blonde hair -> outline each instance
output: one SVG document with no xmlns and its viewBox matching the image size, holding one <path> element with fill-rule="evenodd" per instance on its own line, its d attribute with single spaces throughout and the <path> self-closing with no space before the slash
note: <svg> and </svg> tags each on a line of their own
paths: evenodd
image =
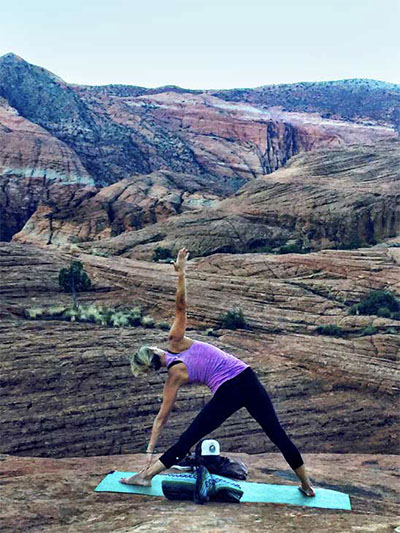
<svg viewBox="0 0 400 533">
<path fill-rule="evenodd" d="M 132 374 L 136 377 L 140 375 L 146 374 L 153 370 L 157 370 L 161 367 L 161 363 L 159 355 L 155 354 L 153 349 L 148 346 L 142 346 L 138 351 L 134 353 L 129 356 Z"/>
</svg>

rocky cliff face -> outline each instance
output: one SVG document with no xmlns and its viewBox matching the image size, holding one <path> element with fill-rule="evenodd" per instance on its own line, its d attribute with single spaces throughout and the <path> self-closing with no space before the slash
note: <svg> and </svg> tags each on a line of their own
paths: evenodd
<svg viewBox="0 0 400 533">
<path fill-rule="evenodd" d="M 149 168 L 143 153 L 133 137 L 133 133 L 93 112 L 86 103 L 79 98 L 70 86 L 56 76 L 42 68 L 30 64 L 12 53 L 0 58 L 0 95 L 25 118 L 43 127 L 52 135 L 63 142 L 75 152 L 88 172 L 97 183 L 109 183 L 125 177 L 128 172 L 147 172 Z"/>
<path fill-rule="evenodd" d="M 93 184 L 93 180 L 82 164 L 77 154 L 64 143 L 53 136 L 45 129 L 29 121 L 22 116 L 4 100 L 0 97 L 0 240 L 10 240 L 13 234 L 20 230 L 31 215 L 35 212 L 39 202 L 49 199 L 49 189 L 56 184 L 58 188 L 65 184 L 72 185 L 75 191 L 80 187 Z"/>
<path fill-rule="evenodd" d="M 373 316 L 350 316 L 347 309 L 370 290 L 388 288 L 400 295 L 400 257 L 396 249 L 377 248 L 354 251 L 326 251 L 305 256 L 249 254 L 241 256 L 219 255 L 190 261 L 188 271 L 189 321 L 188 335 L 199 340 L 210 341 L 252 365 L 269 391 L 284 426 L 303 452 L 378 453 L 397 453 L 399 444 L 397 400 L 400 386 L 398 367 L 400 322 Z M 26 307 L 67 304 L 71 298 L 58 290 L 58 270 L 69 263 L 70 256 L 49 247 L 45 251 L 31 246 L 9 243 L 0 245 L 0 318 L 1 366 L 0 375 L 3 397 L 0 408 L 2 431 L 1 452 L 16 455 L 54 457 L 103 455 L 138 452 L 145 449 L 155 414 L 159 410 L 165 373 L 135 380 L 131 375 L 127 355 L 144 343 L 165 346 L 167 333 L 156 328 L 112 328 L 86 323 L 25 319 L 22 312 Z M 82 295 L 80 300 L 111 306 L 140 306 L 158 320 L 171 320 L 174 303 L 176 278 L 171 265 L 148 263 L 117 257 L 109 258 L 80 254 L 80 258 L 93 281 L 93 290 Z M 270 451 L 274 447 L 247 412 L 241 411 L 230 418 L 213 435 L 221 441 L 224 450 L 251 453 Z M 199 386 L 182 388 L 168 428 L 158 443 L 160 452 L 171 445 L 210 396 L 207 388 Z M 218 326 L 218 315 L 232 308 L 233 303 L 241 308 L 249 324 L 249 330 L 220 330 L 218 338 L 205 336 L 205 328 Z M 344 333 L 342 339 L 316 334 L 317 325 L 339 324 Z M 376 327 L 374 335 L 362 334 L 366 326 Z"/>
<path fill-rule="evenodd" d="M 171 92 L 163 92 L 158 94 L 119 98 L 102 95 L 95 100 L 99 108 L 107 112 L 109 118 L 123 125 L 136 128 L 143 128 L 146 124 L 150 134 L 155 124 L 174 133 L 184 140 L 192 149 L 198 162 L 210 173 L 228 181 L 237 180 L 247 181 L 270 173 L 281 167 L 296 153 L 324 147 L 334 147 L 351 144 L 369 144 L 398 137 L 390 127 L 357 125 L 341 121 L 326 120 L 317 114 L 295 113 L 285 112 L 279 109 L 263 109 L 247 104 L 225 102 L 208 94 L 199 95 Z M 174 155 L 179 160 L 179 149 Z"/>
<path fill-rule="evenodd" d="M 9 240 L 12 234 L 18 232 L 41 201 L 46 201 L 50 181 L 89 183 L 101 187 L 132 177 L 162 171 L 191 176 L 190 181 L 201 179 L 213 194 L 228 196 L 246 182 L 278 169 L 297 153 L 324 147 L 334 147 L 357 143 L 368 144 L 398 137 L 390 122 L 371 118 L 370 123 L 356 124 L 324 117 L 317 113 L 303 113 L 289 106 L 284 110 L 259 103 L 228 102 L 207 92 L 185 91 L 174 87 L 151 90 L 112 88 L 98 89 L 69 85 L 55 75 L 12 54 L 0 57 L 0 125 L 0 182 L 3 190 L 7 189 L 0 200 L 2 224 L 0 239 Z M 35 195 L 31 191 L 32 187 L 21 180 L 33 177 L 45 180 L 41 186 L 35 186 Z M 14 180 L 9 184 L 11 174 Z"/>
<path fill-rule="evenodd" d="M 70 242 L 92 241 L 115 236 L 127 231 L 133 231 L 166 219 L 171 216 L 184 212 L 198 210 L 203 206 L 208 206 L 218 203 L 219 197 L 213 190 L 209 181 L 196 176 L 159 171 L 148 175 L 128 178 L 110 186 L 99 189 L 92 187 L 78 188 L 56 184 L 49 186 L 47 193 L 47 200 L 39 206 L 20 232 L 13 236 L 13 241 L 43 244 L 62 244 Z"/>
<path fill-rule="evenodd" d="M 396 236 L 400 233 L 399 174 L 400 152 L 398 143 L 389 143 L 370 148 L 356 147 L 349 149 L 319 151 L 296 156 L 283 168 L 265 178 L 255 180 L 242 188 L 238 192 L 212 208 L 205 208 L 196 213 L 180 215 L 136 232 L 126 232 L 112 239 L 103 239 L 94 246 L 105 253 L 141 258 L 150 258 L 155 247 L 162 246 L 176 250 L 190 242 L 192 253 L 196 255 L 208 255 L 220 252 L 241 253 L 268 248 L 277 250 L 283 245 L 299 242 L 304 248 L 309 250 L 333 247 L 356 247 Z M 92 249 L 93 244 L 82 244 L 82 249 Z"/>
</svg>

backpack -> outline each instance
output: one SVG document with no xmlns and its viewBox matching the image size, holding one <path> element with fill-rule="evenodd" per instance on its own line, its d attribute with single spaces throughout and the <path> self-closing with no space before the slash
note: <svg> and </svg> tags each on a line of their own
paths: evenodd
<svg viewBox="0 0 400 533">
<path fill-rule="evenodd" d="M 201 466 L 205 466 L 210 473 L 244 481 L 247 477 L 248 471 L 248 466 L 243 461 L 218 455 L 201 455 L 201 446 L 204 439 L 202 439 L 196 445 L 194 457 L 194 465 Z"/>
</svg>

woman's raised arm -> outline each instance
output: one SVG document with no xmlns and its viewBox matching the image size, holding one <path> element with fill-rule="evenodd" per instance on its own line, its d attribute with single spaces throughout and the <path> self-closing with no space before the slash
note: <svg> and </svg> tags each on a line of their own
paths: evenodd
<svg viewBox="0 0 400 533">
<path fill-rule="evenodd" d="M 174 262 L 174 266 L 175 270 L 178 274 L 178 279 L 176 297 L 176 309 L 174 321 L 169 333 L 169 341 L 176 342 L 180 341 L 185 335 L 187 315 L 186 310 L 187 305 L 186 298 L 185 267 L 189 252 L 185 247 L 179 250 L 176 262 Z"/>
</svg>

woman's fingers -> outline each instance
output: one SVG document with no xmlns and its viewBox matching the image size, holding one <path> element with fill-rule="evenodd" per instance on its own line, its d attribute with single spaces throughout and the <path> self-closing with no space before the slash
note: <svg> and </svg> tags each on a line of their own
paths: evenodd
<svg viewBox="0 0 400 533">
<path fill-rule="evenodd" d="M 173 262 L 173 264 L 175 271 L 179 271 L 181 269 L 185 267 L 185 262 L 187 259 L 189 255 L 189 253 L 188 249 L 184 247 L 185 248 L 181 248 L 178 252 L 176 261 Z"/>
<path fill-rule="evenodd" d="M 182 258 L 186 259 L 188 257 L 189 253 L 188 249 L 187 248 L 183 248 L 179 250 L 178 255 L 181 259 Z"/>
</svg>

